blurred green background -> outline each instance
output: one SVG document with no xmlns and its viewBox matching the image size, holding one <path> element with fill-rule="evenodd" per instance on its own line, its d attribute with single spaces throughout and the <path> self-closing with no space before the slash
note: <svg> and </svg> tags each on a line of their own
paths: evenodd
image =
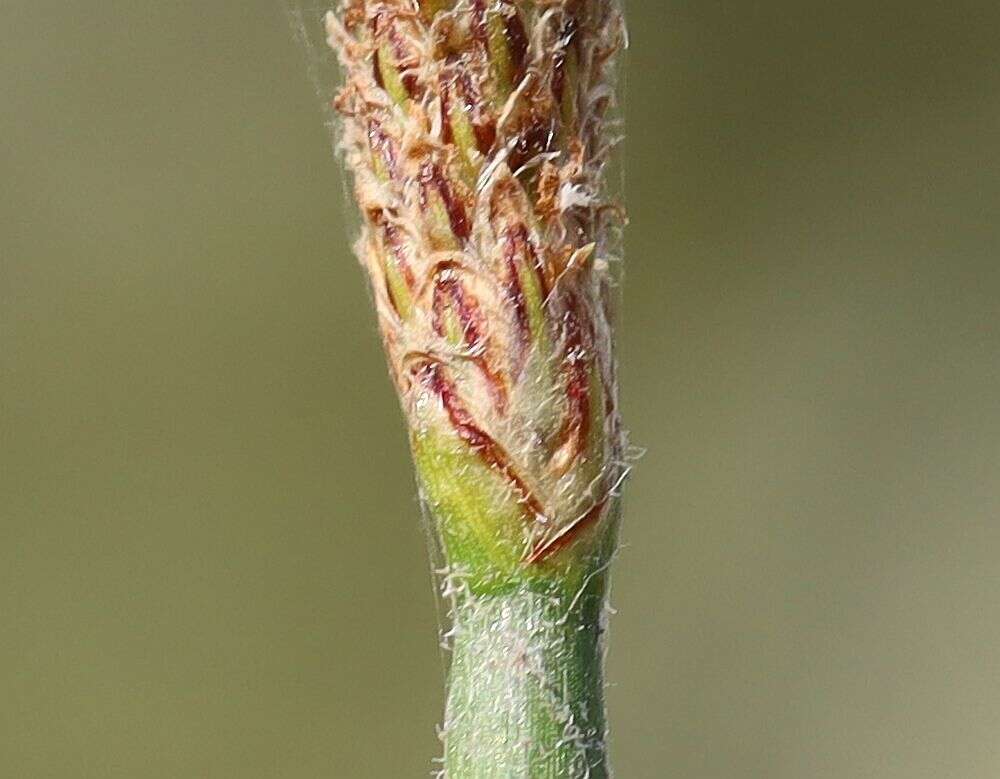
<svg viewBox="0 0 1000 779">
<path fill-rule="evenodd" d="M 19 779 L 420 777 L 431 771 L 442 699 L 435 609 L 400 417 L 387 380 L 362 277 L 348 251 L 341 179 L 305 58 L 278 0 L 190 2 L 4 0 L 0 22 L 0 776 Z M 626 161 L 630 215 L 621 335 L 623 404 L 635 443 L 649 448 L 630 485 L 624 549 L 617 566 L 610 662 L 614 761 L 623 779 L 994 778 L 1000 771 L 1000 7 L 994 2 L 630 1 Z"/>
</svg>

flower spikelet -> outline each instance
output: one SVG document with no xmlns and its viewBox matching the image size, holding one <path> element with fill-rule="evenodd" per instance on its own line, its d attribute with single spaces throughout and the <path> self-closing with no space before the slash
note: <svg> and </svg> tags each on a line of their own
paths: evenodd
<svg viewBox="0 0 1000 779">
<path fill-rule="evenodd" d="M 614 57 L 625 41 L 620 10 L 607 0 L 347 0 L 326 18 L 328 40 L 345 70 L 345 83 L 335 101 L 341 120 L 341 145 L 364 223 L 355 250 L 369 277 L 389 365 L 408 423 L 422 494 L 438 529 L 449 562 L 482 581 L 502 579 L 513 572 L 551 568 L 599 546 L 615 515 L 614 492 L 624 473 L 610 323 L 611 239 L 623 214 L 603 193 L 602 173 L 614 144 L 609 132 Z"/>
</svg>

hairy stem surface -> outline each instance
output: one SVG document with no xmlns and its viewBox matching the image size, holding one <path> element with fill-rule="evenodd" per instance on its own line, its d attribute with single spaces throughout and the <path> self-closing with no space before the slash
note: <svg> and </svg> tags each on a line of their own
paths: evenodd
<svg viewBox="0 0 1000 779">
<path fill-rule="evenodd" d="M 603 582 L 591 582 L 581 593 L 556 588 L 542 592 L 528 586 L 509 594 L 468 597 L 454 609 L 454 643 L 445 726 L 445 766 L 448 779 L 564 779 L 568 777 L 607 778 L 602 662 Z"/>
</svg>

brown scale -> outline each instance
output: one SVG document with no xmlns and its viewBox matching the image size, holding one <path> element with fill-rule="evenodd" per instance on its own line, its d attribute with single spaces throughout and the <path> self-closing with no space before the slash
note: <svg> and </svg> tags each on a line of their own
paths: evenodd
<svg viewBox="0 0 1000 779">
<path fill-rule="evenodd" d="M 513 309 L 517 326 L 519 354 L 522 364 L 530 345 L 531 335 L 530 319 L 526 300 L 519 273 L 519 264 L 524 266 L 537 275 L 543 301 L 547 295 L 546 282 L 542 268 L 526 227 L 520 223 L 506 229 L 503 234 L 503 254 L 506 264 L 505 290 L 507 298 Z"/>
<path fill-rule="evenodd" d="M 415 276 L 407 254 L 405 242 L 400 230 L 388 219 L 385 210 L 376 208 L 368 211 L 368 220 L 381 234 L 383 246 L 391 252 L 396 261 L 396 265 L 407 287 L 412 291 L 416 286 Z M 400 306 L 389 284 L 385 283 L 385 291 L 392 306 L 397 315 L 401 315 Z"/>
<path fill-rule="evenodd" d="M 524 561 L 530 564 L 540 564 L 576 540 L 584 530 L 595 523 L 601 516 L 607 503 L 607 497 L 592 506 L 586 513 L 570 523 L 551 537 L 541 539 L 535 543 Z"/>
<path fill-rule="evenodd" d="M 420 168 L 420 197 L 421 207 L 426 211 L 431 190 L 436 191 L 440 197 L 447 213 L 452 233 L 463 243 L 467 241 L 471 233 L 471 229 L 465 208 L 460 200 L 456 195 L 438 165 L 427 161 Z"/>
<path fill-rule="evenodd" d="M 543 507 L 537 498 L 517 472 L 509 456 L 500 444 L 475 423 L 471 415 L 462 404 L 452 384 L 446 377 L 440 363 L 426 361 L 414 367 L 413 372 L 419 382 L 439 399 L 456 433 L 482 460 L 487 466 L 503 475 L 519 493 L 521 502 L 530 511 L 534 518 L 543 522 L 547 521 Z"/>
<path fill-rule="evenodd" d="M 516 172 L 526 163 L 538 155 L 551 151 L 555 135 L 556 125 L 555 120 L 542 113 L 534 113 L 528 118 L 520 132 L 518 132 L 509 153 L 508 166 L 512 172 Z"/>
<path fill-rule="evenodd" d="M 457 101 L 469 118 L 476 141 L 476 147 L 481 154 L 487 155 L 492 148 L 496 138 L 496 119 L 486 110 L 485 101 L 469 70 L 457 55 L 451 55 L 440 77 L 441 108 L 443 139 L 446 144 L 454 144 L 454 137 L 450 112 Z"/>
<path fill-rule="evenodd" d="M 552 93 L 556 104 L 561 106 L 566 88 L 566 62 L 569 48 L 576 46 L 576 37 L 577 25 L 575 19 L 570 19 L 564 24 L 560 36 L 560 40 L 566 42 L 557 49 L 554 57 L 551 84 Z"/>
<path fill-rule="evenodd" d="M 370 147 L 373 153 L 382 157 L 391 178 L 396 179 L 398 174 L 396 145 L 393 141 L 382 129 L 377 120 L 373 119 L 369 122 L 368 136 Z"/>
<path fill-rule="evenodd" d="M 528 44 L 527 35 L 519 11 L 507 4 L 503 4 L 503 8 L 495 12 L 503 15 L 504 23 L 505 40 L 513 67 L 512 88 L 516 86 L 524 77 Z M 472 0 L 471 9 L 471 32 L 473 39 L 480 48 L 484 59 L 489 59 L 489 33 L 487 5 L 486 0 Z"/>
<path fill-rule="evenodd" d="M 486 0 L 472 0 L 471 7 L 471 31 L 474 40 L 483 47 L 488 47 L 488 28 L 487 23 Z"/>
<path fill-rule="evenodd" d="M 563 361 L 563 368 L 566 384 L 567 416 L 558 437 L 560 450 L 570 444 L 573 455 L 566 461 L 566 467 L 574 459 L 583 453 L 590 426 L 590 411 L 589 380 L 587 352 L 584 342 L 576 296 L 570 293 L 565 296 L 567 308 L 564 318 L 565 355 Z"/>
<path fill-rule="evenodd" d="M 551 285 L 547 269 L 536 248 L 527 227 L 521 219 L 524 208 L 523 200 L 524 196 L 521 188 L 514 179 L 507 179 L 497 183 L 493 190 L 490 202 L 490 219 L 496 239 L 504 248 L 504 257 L 509 266 L 509 254 L 513 253 L 514 257 L 520 257 L 537 275 L 543 300 L 548 297 Z"/>
<path fill-rule="evenodd" d="M 435 331 L 443 338 L 447 338 L 447 326 L 445 316 L 449 308 L 457 316 L 462 332 L 462 339 L 465 346 L 470 352 L 474 363 L 483 375 L 497 410 L 502 415 L 506 413 L 508 401 L 508 394 L 505 382 L 499 372 L 492 367 L 487 351 L 489 346 L 485 331 L 485 319 L 475 298 L 465 288 L 463 284 L 447 270 L 445 275 L 441 275 L 436 281 L 433 296 L 433 323 Z"/>
<path fill-rule="evenodd" d="M 396 260 L 401 274 L 409 289 L 413 290 L 415 283 L 415 277 L 407 257 L 404 241 L 398 228 L 391 224 L 387 223 L 383 227 L 386 243 L 391 249 Z"/>
<path fill-rule="evenodd" d="M 395 16 L 387 12 L 381 11 L 374 15 L 371 21 L 372 34 L 375 41 L 387 43 L 395 61 L 391 63 L 399 72 L 402 83 L 409 97 L 416 100 L 422 96 L 423 90 L 414 71 L 420 62 L 410 50 L 404 37 L 398 28 Z M 380 62 L 381 54 L 377 45 L 373 55 L 373 74 L 378 87 L 385 90 L 385 84 L 381 73 Z"/>
<path fill-rule="evenodd" d="M 515 86 L 524 78 L 528 43 L 526 32 L 519 12 L 515 11 L 505 19 L 506 36 L 511 58 L 514 65 L 514 74 L 513 82 Z"/>
<path fill-rule="evenodd" d="M 523 362 L 531 340 L 530 321 L 526 301 L 520 280 L 518 268 L 518 242 L 512 231 L 508 231 L 504 241 L 504 255 L 507 265 L 507 275 L 505 283 L 505 290 L 508 301 L 513 307 L 517 325 L 519 362 Z"/>
</svg>

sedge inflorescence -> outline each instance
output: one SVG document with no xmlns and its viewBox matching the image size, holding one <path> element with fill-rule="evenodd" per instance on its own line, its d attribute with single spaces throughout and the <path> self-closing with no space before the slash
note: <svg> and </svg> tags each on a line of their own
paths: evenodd
<svg viewBox="0 0 1000 779">
<path fill-rule="evenodd" d="M 338 54 L 347 78 L 334 103 L 341 116 L 341 144 L 364 222 L 356 252 L 370 280 L 389 365 L 406 415 L 421 488 L 449 562 L 486 587 L 522 571 L 556 566 L 602 544 L 615 513 L 615 491 L 625 472 L 610 325 L 613 241 L 622 211 L 604 195 L 603 172 L 614 143 L 608 129 L 614 104 L 613 60 L 625 41 L 621 15 L 613 2 L 601 0 L 348 0 L 326 18 L 328 41 Z"/>
</svg>

